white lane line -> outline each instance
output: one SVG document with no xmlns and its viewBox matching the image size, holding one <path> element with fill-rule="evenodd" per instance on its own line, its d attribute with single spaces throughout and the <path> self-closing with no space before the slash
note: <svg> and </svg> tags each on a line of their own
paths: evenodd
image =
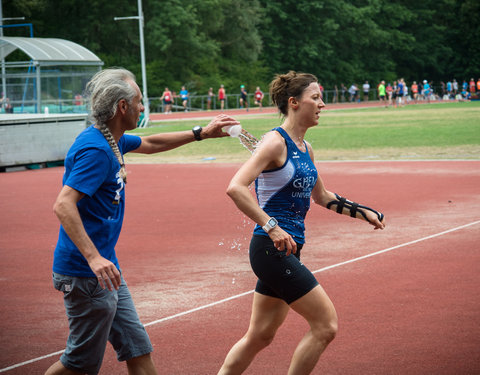
<svg viewBox="0 0 480 375">
<path fill-rule="evenodd" d="M 415 244 L 424 241 L 428 240 L 456 231 L 475 225 L 480 223 L 480 220 L 478 220 L 467 224 L 444 231 L 428 236 L 391 247 L 369 254 L 355 258 L 329 266 L 313 271 L 311 273 L 317 273 L 321 272 L 366 259 L 378 255 Z M 254 290 L 250 290 L 209 304 L 208 304 L 160 319 L 144 324 L 145 327 L 154 325 L 202 310 L 245 296 L 254 292 Z M 61 354 L 65 351 L 63 350 L 55 352 L 23 362 L 1 369 L 0 372 L 4 372 L 38 361 L 57 355 Z"/>
</svg>

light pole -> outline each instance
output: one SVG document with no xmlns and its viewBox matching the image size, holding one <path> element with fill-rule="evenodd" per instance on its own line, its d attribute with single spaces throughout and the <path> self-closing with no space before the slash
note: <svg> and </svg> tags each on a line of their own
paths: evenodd
<svg viewBox="0 0 480 375">
<path fill-rule="evenodd" d="M 121 20 L 134 19 L 138 19 L 139 23 L 140 44 L 141 60 L 142 79 L 143 93 L 143 98 L 145 110 L 144 111 L 144 118 L 139 127 L 147 127 L 149 120 L 149 112 L 150 114 L 149 101 L 147 91 L 147 83 L 146 68 L 145 57 L 144 36 L 143 34 L 144 20 L 142 8 L 142 0 L 138 0 L 138 16 L 124 17 L 114 17 L 115 21 Z"/>
</svg>

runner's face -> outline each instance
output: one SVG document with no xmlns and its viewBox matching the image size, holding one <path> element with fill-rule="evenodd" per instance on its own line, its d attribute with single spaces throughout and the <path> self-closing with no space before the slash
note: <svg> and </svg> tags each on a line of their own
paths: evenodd
<svg viewBox="0 0 480 375">
<path fill-rule="evenodd" d="M 303 92 L 301 97 L 298 102 L 298 108 L 297 113 L 301 118 L 302 122 L 310 126 L 314 126 L 318 124 L 321 109 L 325 107 L 325 105 L 321 97 L 321 93 L 317 82 L 312 82 Z"/>
</svg>

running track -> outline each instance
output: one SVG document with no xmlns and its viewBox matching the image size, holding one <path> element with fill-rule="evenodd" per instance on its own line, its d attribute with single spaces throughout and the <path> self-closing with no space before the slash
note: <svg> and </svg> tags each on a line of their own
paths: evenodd
<svg viewBox="0 0 480 375">
<path fill-rule="evenodd" d="M 480 291 L 480 267 L 479 161 L 417 161 L 412 162 L 320 162 L 316 164 L 328 188 L 350 198 L 380 209 L 386 214 L 388 227 L 383 231 L 374 231 L 363 222 L 313 206 L 307 218 L 307 243 L 302 260 L 316 275 L 337 307 L 341 328 L 336 339 L 323 355 L 314 374 L 480 374 Z M 127 215 L 117 249 L 121 264 L 139 313 L 154 344 L 154 358 L 160 374 L 215 374 L 232 344 L 243 334 L 248 324 L 254 279 L 249 267 L 247 249 L 252 225 L 225 195 L 226 184 L 240 165 L 236 164 L 130 165 L 127 192 Z M 50 277 L 52 255 L 59 227 L 51 207 L 61 185 L 62 167 L 0 174 L 0 249 L 2 257 L 0 264 L 0 372 L 8 374 L 42 374 L 59 356 L 64 346 L 68 330 L 61 295 L 53 289 Z M 257 357 L 247 374 L 285 374 L 295 346 L 307 328 L 303 321 L 291 312 L 272 345 Z M 105 375 L 126 373 L 124 365 L 117 362 L 109 345 L 101 372 Z"/>
<path fill-rule="evenodd" d="M 168 114 L 158 113 L 154 113 L 150 114 L 150 119 L 153 121 L 160 121 L 183 120 L 194 119 L 209 118 L 221 114 L 227 114 L 231 116 L 252 115 L 262 115 L 278 113 L 277 107 L 263 107 L 261 111 L 257 106 L 252 106 L 248 111 L 245 109 L 230 109 L 222 111 L 218 110 L 206 111 L 180 112 L 173 112 Z M 375 107 L 383 107 L 382 103 L 378 101 L 371 101 L 365 102 L 354 102 L 353 103 L 347 102 L 327 104 L 325 110 L 347 109 Z"/>
</svg>

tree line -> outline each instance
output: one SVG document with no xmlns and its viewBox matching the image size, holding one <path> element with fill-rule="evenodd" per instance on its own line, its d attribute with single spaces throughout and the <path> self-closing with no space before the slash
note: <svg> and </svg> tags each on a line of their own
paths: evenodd
<svg viewBox="0 0 480 375">
<path fill-rule="evenodd" d="M 435 82 L 444 81 L 455 78 L 459 81 L 480 77 L 480 24 L 476 20 L 480 12 L 480 2 L 475 0 L 245 0 L 143 0 L 145 45 L 149 96 L 160 96 L 165 86 L 177 91 L 183 84 L 193 93 L 204 95 L 210 86 L 216 90 L 223 83 L 229 93 L 238 93 L 240 85 L 244 84 L 251 93 L 258 85 L 265 91 L 273 75 L 291 70 L 314 73 L 326 89 L 331 89 L 334 85 L 369 82 L 374 86 L 381 80 L 392 81 L 403 76 L 407 82 L 426 79 Z M 121 66 L 134 71 L 141 86 L 141 74 L 138 20 L 114 21 L 113 17 L 138 16 L 137 2 L 132 0 L 3 0 L 3 17 L 25 17 L 25 22 L 33 23 L 35 37 L 53 37 L 71 40 L 88 48 L 102 59 L 106 66 Z M 4 30 L 5 36 L 27 36 L 24 29 L 9 28 Z"/>
</svg>

